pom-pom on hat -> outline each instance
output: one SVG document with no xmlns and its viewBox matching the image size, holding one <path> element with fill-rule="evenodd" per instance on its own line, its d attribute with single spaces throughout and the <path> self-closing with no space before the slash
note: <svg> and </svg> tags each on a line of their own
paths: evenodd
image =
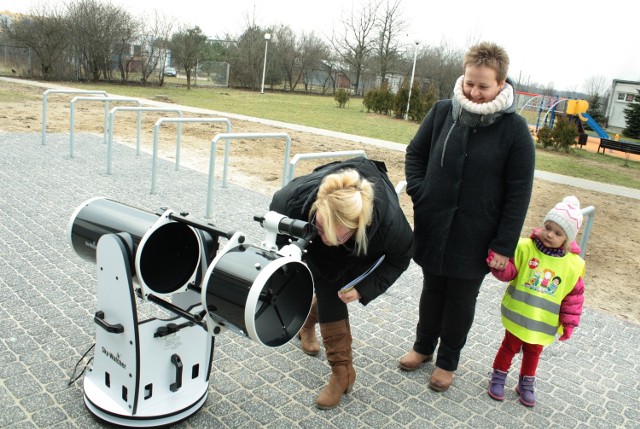
<svg viewBox="0 0 640 429">
<path fill-rule="evenodd" d="M 552 221 L 559 225 L 564 231 L 567 237 L 569 243 L 575 240 L 578 231 L 582 225 L 583 217 L 580 207 L 580 203 L 576 196 L 567 196 L 552 209 L 548 212 L 544 219 L 544 224 L 548 221 Z"/>
</svg>

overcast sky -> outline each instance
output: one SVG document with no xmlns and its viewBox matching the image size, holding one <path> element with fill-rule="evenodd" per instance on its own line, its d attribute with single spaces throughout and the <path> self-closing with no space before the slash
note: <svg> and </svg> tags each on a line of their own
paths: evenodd
<svg viewBox="0 0 640 429">
<path fill-rule="evenodd" d="M 546 86 L 552 84 L 555 89 L 583 91 L 586 80 L 598 76 L 604 77 L 608 88 L 613 79 L 640 81 L 640 31 L 637 23 L 640 16 L 640 2 L 633 0 L 536 0 L 532 1 L 494 0 L 473 1 L 463 0 L 401 0 L 404 19 L 407 24 L 406 44 L 411 49 L 415 41 L 432 46 L 444 43 L 456 48 L 465 49 L 470 41 L 491 40 L 505 46 L 511 58 L 510 76 L 516 80 L 535 82 Z M 356 8 L 367 0 L 228 0 L 224 1 L 136 0 L 111 0 L 112 4 L 123 6 L 138 17 L 156 10 L 186 26 L 198 26 L 210 37 L 239 34 L 253 16 L 257 24 L 263 27 L 288 25 L 296 31 L 314 32 L 321 37 L 331 35 L 333 28 L 340 29 L 342 19 L 351 15 L 352 7 Z M 0 11 L 26 12 L 43 0 L 0 0 Z M 71 0 L 48 0 L 48 4 L 62 4 Z"/>
</svg>

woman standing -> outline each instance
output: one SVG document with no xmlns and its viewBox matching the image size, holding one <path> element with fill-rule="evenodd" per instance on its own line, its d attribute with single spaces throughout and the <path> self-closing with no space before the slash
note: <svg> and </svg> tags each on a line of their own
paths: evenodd
<svg viewBox="0 0 640 429">
<path fill-rule="evenodd" d="M 330 410 L 339 404 L 343 393 L 349 393 L 356 377 L 352 362 L 352 341 L 347 304 L 356 301 L 366 305 L 387 290 L 409 266 L 412 255 L 413 236 L 411 228 L 402 211 L 394 187 L 387 177 L 385 164 L 360 157 L 319 167 L 311 173 L 294 179 L 273 196 L 269 209 L 296 219 L 310 221 L 317 229 L 318 237 L 307 246 L 304 259 L 313 274 L 316 297 L 309 316 L 300 332 L 302 347 L 306 354 L 318 354 L 319 348 L 315 334 L 315 325 L 318 320 L 327 358 L 332 370 L 328 385 L 322 390 L 316 400 L 317 408 Z M 350 290 L 345 290 L 344 286 L 373 267 L 377 267 Z"/>
<path fill-rule="evenodd" d="M 407 148 L 405 169 L 408 193 L 414 205 L 415 260 L 423 270 L 423 288 L 419 305 L 419 317 L 413 349 L 400 358 L 399 367 L 411 372 L 432 359 L 438 346 L 435 367 L 428 386 L 437 391 L 446 391 L 450 386 L 475 315 L 476 301 L 482 281 L 491 268 L 502 268 L 513 255 L 525 218 L 532 190 L 535 154 L 535 147 L 526 121 L 515 112 L 515 90 L 507 75 L 509 60 L 506 51 L 495 43 L 484 42 L 470 48 L 464 58 L 464 74 L 456 82 L 452 99 L 436 102 Z M 490 250 L 495 253 L 488 265 L 486 259 Z"/>
</svg>

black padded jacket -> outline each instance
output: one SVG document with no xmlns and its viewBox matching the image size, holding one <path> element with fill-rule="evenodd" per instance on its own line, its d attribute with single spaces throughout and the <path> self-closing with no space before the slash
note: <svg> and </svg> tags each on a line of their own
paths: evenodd
<svg viewBox="0 0 640 429">
<path fill-rule="evenodd" d="M 295 219 L 309 221 L 309 212 L 316 198 L 321 181 L 326 175 L 348 168 L 356 169 L 364 177 L 373 183 L 375 197 L 372 223 L 367 228 L 368 250 L 366 255 L 356 256 L 349 240 L 345 245 L 327 246 L 323 244 L 321 239 L 316 239 L 306 248 L 307 252 L 304 258 L 314 277 L 315 287 L 329 287 L 337 289 L 363 273 L 383 255 L 384 259 L 380 266 L 355 287 L 361 296 L 360 303 L 366 305 L 387 290 L 409 266 L 413 253 L 413 232 L 400 206 L 396 192 L 386 173 L 386 166 L 381 162 L 373 161 L 363 157 L 359 157 L 324 165 L 315 169 L 312 173 L 296 178 L 274 194 L 270 206 L 271 210 Z"/>
</svg>

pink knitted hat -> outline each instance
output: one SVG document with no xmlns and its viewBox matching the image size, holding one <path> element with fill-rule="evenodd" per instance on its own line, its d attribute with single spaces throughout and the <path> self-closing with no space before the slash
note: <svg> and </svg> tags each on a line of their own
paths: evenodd
<svg viewBox="0 0 640 429">
<path fill-rule="evenodd" d="M 544 218 L 544 222 L 552 221 L 559 225 L 564 231 L 567 236 L 569 243 L 575 240 L 578 231 L 582 225 L 583 217 L 580 207 L 580 203 L 576 196 L 567 196 L 560 203 L 556 204 L 554 208 L 550 210 Z"/>
</svg>

